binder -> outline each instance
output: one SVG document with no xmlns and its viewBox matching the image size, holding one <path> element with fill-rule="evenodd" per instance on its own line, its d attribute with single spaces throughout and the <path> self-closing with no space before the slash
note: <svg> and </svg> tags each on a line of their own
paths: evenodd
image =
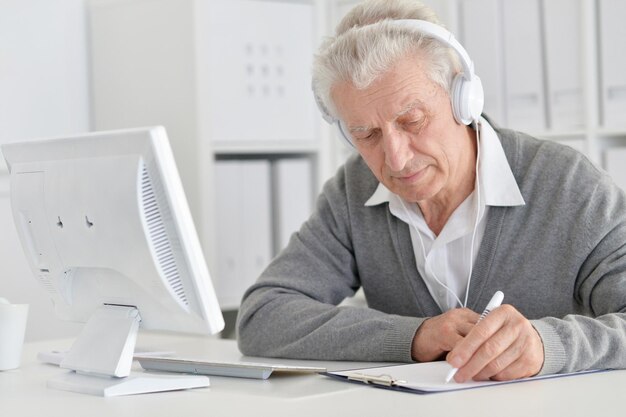
<svg viewBox="0 0 626 417">
<path fill-rule="evenodd" d="M 460 4 L 462 8 L 461 17 L 461 26 L 463 30 L 459 37 L 475 65 L 475 72 L 482 80 L 485 96 L 485 103 L 484 112 L 502 125 L 507 125 L 504 102 L 504 80 L 502 32 L 499 0 L 462 0 Z"/>
<path fill-rule="evenodd" d="M 626 126 L 626 88 L 626 57 L 623 53 L 626 34 L 626 26 L 623 21 L 626 14 L 626 2 L 619 0 L 599 0 L 598 4 L 599 10 L 599 21 L 602 22 L 598 27 L 600 39 L 601 71 L 601 88 L 602 126 L 613 128 Z"/>
<path fill-rule="evenodd" d="M 303 222 L 310 216 L 312 207 L 313 185 L 311 160 L 307 158 L 284 158 L 276 161 L 274 166 L 276 182 L 276 217 L 275 222 L 277 226 L 276 245 L 277 252 L 285 247 L 293 233 L 298 231 Z"/>
<path fill-rule="evenodd" d="M 551 129 L 572 130 L 583 128 L 585 124 L 581 50 L 582 40 L 580 26 L 581 18 L 581 7 L 580 0 L 551 0 L 542 2 L 544 18 L 543 22 L 545 36 L 546 78 L 548 96 L 549 124 Z M 567 9 L 567 13 L 562 12 Z"/>
<path fill-rule="evenodd" d="M 542 131 L 546 129 L 544 86 L 542 59 L 542 50 L 540 17 L 538 0 L 508 0 L 502 2 L 502 24 L 505 29 L 503 34 L 504 44 L 504 68 L 506 99 L 505 104 L 508 119 L 506 127 L 528 130 Z"/>
<path fill-rule="evenodd" d="M 242 161 L 242 174 L 243 182 L 241 186 L 241 206 L 243 210 L 241 220 L 243 232 L 241 236 L 242 240 L 243 257 L 242 261 L 243 265 L 242 275 L 238 279 L 237 297 L 240 301 L 244 293 L 257 279 L 270 261 L 272 256 L 272 229 L 271 206 L 270 169 L 270 160 Z"/>
<path fill-rule="evenodd" d="M 244 292 L 256 280 L 271 258 L 272 248 L 270 189 L 270 166 L 268 160 L 226 160 L 215 162 L 216 198 L 217 270 L 213 275 L 220 306 L 225 310 L 238 308 Z"/>
<path fill-rule="evenodd" d="M 417 394 L 430 394 L 473 389 L 506 384 L 512 384 L 592 373 L 605 372 L 605 370 L 593 370 L 564 374 L 545 375 L 509 381 L 472 381 L 464 383 L 451 382 L 446 384 L 445 379 L 451 368 L 446 362 L 430 362 L 426 363 L 417 363 L 332 372 L 326 372 L 321 374 L 343 381 L 366 384 L 373 387 L 389 389 Z"/>
<path fill-rule="evenodd" d="M 215 166 L 215 192 L 216 222 L 217 270 L 211 272 L 221 309 L 229 309 L 235 307 L 237 302 L 237 277 L 241 275 L 241 266 L 239 262 L 241 234 L 239 196 L 240 185 L 242 182 L 239 161 L 216 161 Z"/>
</svg>

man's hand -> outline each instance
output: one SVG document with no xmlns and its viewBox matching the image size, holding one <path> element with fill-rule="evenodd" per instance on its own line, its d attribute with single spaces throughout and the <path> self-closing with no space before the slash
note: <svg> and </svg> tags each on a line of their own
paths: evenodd
<svg viewBox="0 0 626 417">
<path fill-rule="evenodd" d="M 479 315 L 471 310 L 464 308 L 462 309 L 454 309 L 438 316 L 433 317 L 424 321 L 417 331 L 414 337 L 412 347 L 412 356 L 414 360 L 421 362 L 426 362 L 443 359 L 443 355 L 451 351 L 472 329 L 479 318 Z"/>
<path fill-rule="evenodd" d="M 459 369 L 454 378 L 458 383 L 470 380 L 509 380 L 533 376 L 539 372 L 543 364 L 544 358 L 543 344 L 541 338 L 529 321 L 511 305 L 503 305 L 494 310 L 479 323 L 474 326 L 461 341 L 455 344 L 447 356 L 447 360 L 450 365 Z"/>
</svg>

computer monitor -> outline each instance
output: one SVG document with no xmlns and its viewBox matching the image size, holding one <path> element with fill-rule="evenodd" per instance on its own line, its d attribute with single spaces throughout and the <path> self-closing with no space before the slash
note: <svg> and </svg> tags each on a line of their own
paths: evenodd
<svg viewBox="0 0 626 417">
<path fill-rule="evenodd" d="M 12 209 L 17 231 L 33 274 L 51 298 L 56 313 L 61 319 L 88 323 L 60 365 L 80 374 L 108 378 L 113 384 L 129 376 L 138 328 L 213 335 L 223 329 L 224 323 L 164 127 L 152 127 L 103 132 L 3 145 L 2 150 L 10 172 Z M 85 392 L 85 378 L 76 378 L 77 390 Z M 72 385 L 65 376 L 59 386 Z M 94 385 L 102 384 L 102 380 L 94 380 Z"/>
</svg>

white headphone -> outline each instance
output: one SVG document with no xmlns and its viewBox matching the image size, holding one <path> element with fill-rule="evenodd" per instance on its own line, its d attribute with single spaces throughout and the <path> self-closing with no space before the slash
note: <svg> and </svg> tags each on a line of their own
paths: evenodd
<svg viewBox="0 0 626 417">
<path fill-rule="evenodd" d="M 463 71 L 455 76 L 451 88 L 450 96 L 454 117 L 457 122 L 466 125 L 478 120 L 482 112 L 484 103 L 484 93 L 481 80 L 474 72 L 474 65 L 466 51 L 450 32 L 438 25 L 427 21 L 414 19 L 402 19 L 389 21 L 393 24 L 411 29 L 438 40 L 453 49 L 460 58 Z M 354 147 L 349 134 L 342 125 L 341 121 L 330 115 L 320 98 L 316 94 L 315 99 L 324 119 L 329 123 L 337 126 L 340 135 L 350 146 Z"/>
</svg>

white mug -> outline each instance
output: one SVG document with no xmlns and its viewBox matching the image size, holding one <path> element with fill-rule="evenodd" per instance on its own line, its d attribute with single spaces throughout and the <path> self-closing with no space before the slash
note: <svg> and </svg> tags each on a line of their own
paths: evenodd
<svg viewBox="0 0 626 417">
<path fill-rule="evenodd" d="M 0 297 L 0 371 L 15 369 L 20 366 L 21 357 L 28 312 L 28 304 L 11 304 L 4 302 Z"/>
</svg>

